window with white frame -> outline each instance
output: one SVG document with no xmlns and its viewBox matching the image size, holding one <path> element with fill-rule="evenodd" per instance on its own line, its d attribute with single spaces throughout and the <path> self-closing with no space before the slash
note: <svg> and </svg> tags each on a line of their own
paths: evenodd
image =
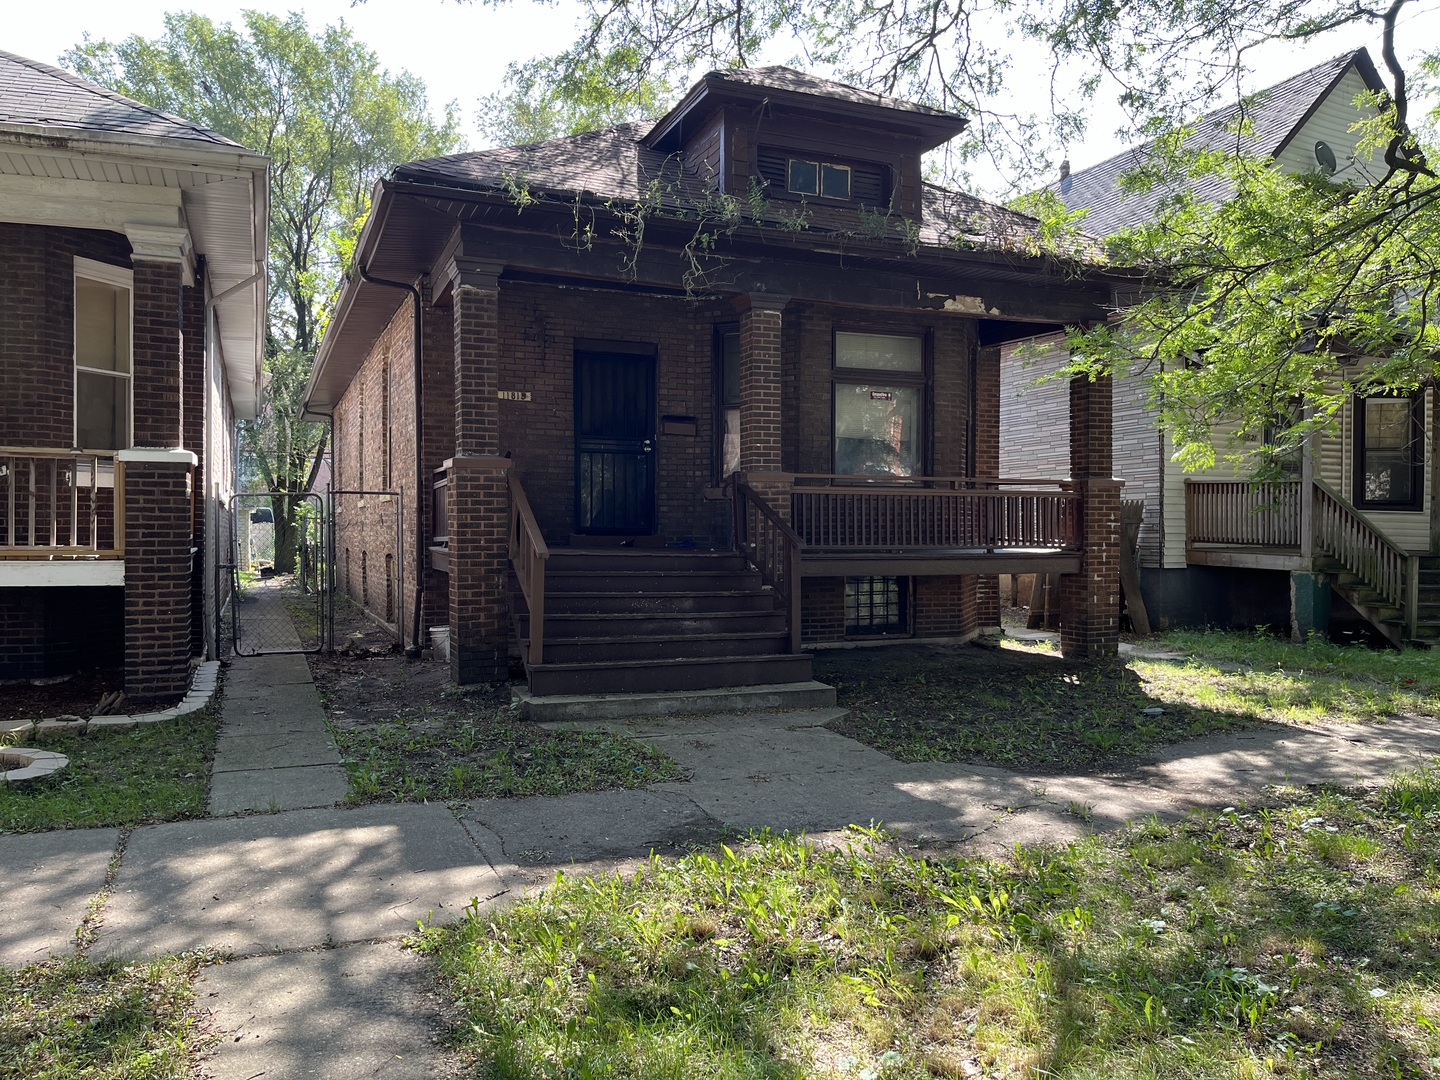
<svg viewBox="0 0 1440 1080">
<path fill-rule="evenodd" d="M 75 446 L 87 450 L 115 450 L 130 447 L 132 435 L 132 314 L 133 278 L 131 270 L 76 257 L 74 267 L 74 394 Z"/>
</svg>

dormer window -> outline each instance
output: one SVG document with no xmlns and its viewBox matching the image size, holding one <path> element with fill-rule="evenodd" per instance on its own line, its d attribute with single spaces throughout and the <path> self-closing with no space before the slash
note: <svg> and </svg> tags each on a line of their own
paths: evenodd
<svg viewBox="0 0 1440 1080">
<path fill-rule="evenodd" d="M 788 162 L 788 177 L 787 188 L 792 193 L 803 195 L 815 195 L 840 200 L 851 199 L 852 171 L 850 166 L 792 158 Z"/>
</svg>

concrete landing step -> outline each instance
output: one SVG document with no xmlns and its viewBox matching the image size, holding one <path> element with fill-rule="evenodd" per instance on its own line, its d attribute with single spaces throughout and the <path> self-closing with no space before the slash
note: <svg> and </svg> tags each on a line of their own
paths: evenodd
<svg viewBox="0 0 1440 1080">
<path fill-rule="evenodd" d="M 701 690 L 622 694 L 533 696 L 527 688 L 516 689 L 516 712 L 524 718 L 540 722 L 625 719 L 630 717 L 698 714 L 777 709 L 824 708 L 836 705 L 836 692 L 832 685 L 811 681 Z"/>
</svg>

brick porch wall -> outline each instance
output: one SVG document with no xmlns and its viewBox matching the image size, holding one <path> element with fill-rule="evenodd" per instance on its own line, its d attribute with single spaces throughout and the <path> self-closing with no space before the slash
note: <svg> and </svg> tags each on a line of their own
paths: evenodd
<svg viewBox="0 0 1440 1080">
<path fill-rule="evenodd" d="M 188 688 L 190 647 L 191 495 L 191 465 L 128 460 L 125 464 L 125 545 L 126 576 L 124 608 L 125 654 L 125 691 L 131 701 L 142 702 L 180 695 Z"/>
<path fill-rule="evenodd" d="M 123 661 L 123 589 L 115 587 L 0 588 L 0 681 L 40 678 L 82 670 L 118 667 Z"/>
<path fill-rule="evenodd" d="M 1083 500 L 1082 531 L 1083 552 L 1081 573 L 1062 576 L 1060 590 L 1061 622 L 1061 655 L 1089 659 L 1115 656 L 1118 650 L 1119 616 L 1119 517 L 1121 484 L 1112 478 L 1113 461 L 1111 380 L 1106 377 L 1092 380 L 1077 378 L 1070 382 L 1070 418 L 1071 473 Z"/>
</svg>

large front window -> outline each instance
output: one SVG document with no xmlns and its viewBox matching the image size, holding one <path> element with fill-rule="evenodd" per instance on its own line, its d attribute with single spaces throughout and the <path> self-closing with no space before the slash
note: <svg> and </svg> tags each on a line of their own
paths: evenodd
<svg viewBox="0 0 1440 1080">
<path fill-rule="evenodd" d="M 1355 487 L 1356 505 L 1364 509 L 1419 510 L 1423 503 L 1423 425 L 1421 419 L 1422 396 L 1412 397 L 1379 396 L 1356 399 L 1356 466 Z"/>
<path fill-rule="evenodd" d="M 911 476 L 923 471 L 922 432 L 925 372 L 923 339 L 917 336 L 846 332 L 836 332 L 834 346 L 834 471 L 842 475 Z"/>
<path fill-rule="evenodd" d="M 132 406 L 131 375 L 132 274 L 128 270 L 77 257 L 74 280 L 75 446 L 85 450 L 115 450 L 130 447 Z"/>
</svg>

